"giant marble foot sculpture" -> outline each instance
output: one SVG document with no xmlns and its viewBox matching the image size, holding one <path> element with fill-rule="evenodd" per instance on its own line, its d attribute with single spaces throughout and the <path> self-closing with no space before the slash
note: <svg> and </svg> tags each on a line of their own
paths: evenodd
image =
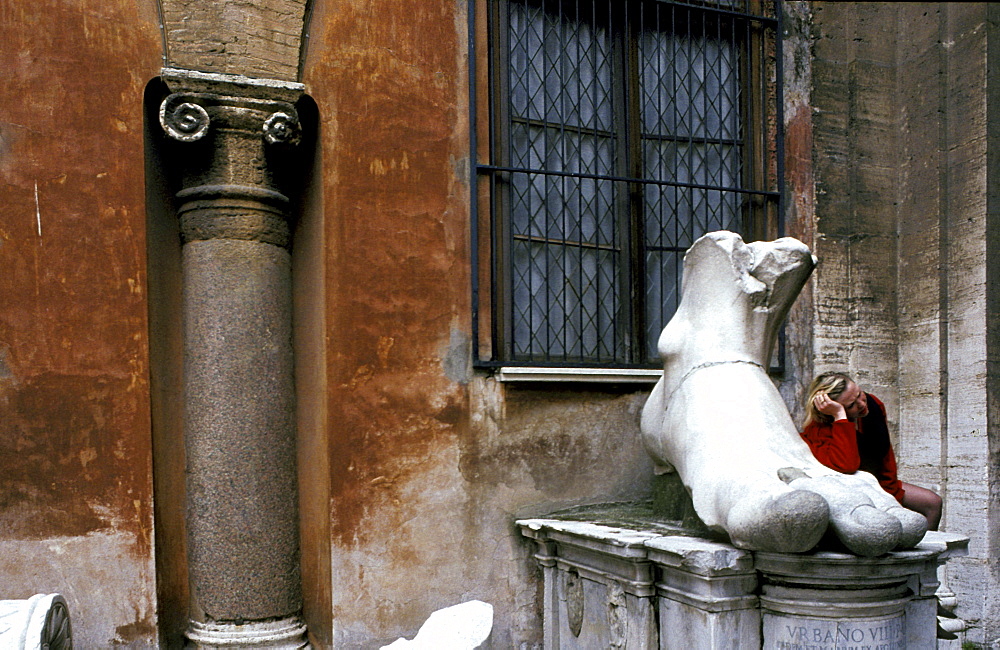
<svg viewBox="0 0 1000 650">
<path fill-rule="evenodd" d="M 874 557 L 895 548 L 916 546 L 927 528 L 924 517 L 901 507 L 868 473 L 840 474 L 817 462 L 796 428 L 781 397 L 765 371 L 779 326 L 816 264 L 807 246 L 792 238 L 747 244 L 736 234 L 724 231 L 707 234 L 694 243 L 685 256 L 681 304 L 659 338 L 658 349 L 664 363 L 664 373 L 644 407 L 641 428 L 644 442 L 660 472 L 677 471 L 691 495 L 695 510 L 708 527 L 726 532 L 736 546 L 756 550 L 800 553 L 814 547 L 829 528 L 855 554 Z"/>
</svg>

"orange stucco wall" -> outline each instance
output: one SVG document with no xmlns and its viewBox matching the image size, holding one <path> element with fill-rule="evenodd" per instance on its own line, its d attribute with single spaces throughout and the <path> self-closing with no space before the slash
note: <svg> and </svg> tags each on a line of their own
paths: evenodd
<svg viewBox="0 0 1000 650">
<path fill-rule="evenodd" d="M 330 533 L 325 550 L 310 531 L 318 523 L 304 520 L 304 557 L 328 552 L 331 579 L 329 638 L 345 647 L 361 647 L 412 635 L 433 610 L 474 598 L 494 604 L 496 648 L 541 642 L 531 547 L 518 536 L 512 521 L 562 505 L 644 494 L 650 473 L 636 433 L 643 388 L 533 388 L 507 386 L 471 369 L 471 334 L 468 62 L 466 2 L 377 2 L 315 2 L 302 79 L 320 111 L 322 196 L 313 218 L 322 221 L 323 254 L 310 272 L 325 281 L 326 425 L 299 434 L 309 441 L 326 437 L 328 456 L 305 459 L 305 473 L 325 462 L 329 494 Z M 328 623 L 311 619 L 314 631 Z"/>
<path fill-rule="evenodd" d="M 155 585 L 153 571 L 152 483 L 146 324 L 142 89 L 159 70 L 161 48 L 154 3 L 119 0 L 0 2 L 0 205 L 0 493 L 0 598 L 26 598 L 37 592 L 62 592 L 67 598 L 80 646 L 100 647 L 115 642 L 151 642 L 155 637 Z"/>
<path fill-rule="evenodd" d="M 538 584 L 530 545 L 519 538 L 512 521 L 563 506 L 646 494 L 650 472 L 636 432 L 645 388 L 507 386 L 471 369 L 469 246 L 467 37 L 465 2 L 318 0 L 312 6 L 302 79 L 319 115 L 316 160 L 295 235 L 294 267 L 303 572 L 306 617 L 316 643 L 361 648 L 413 634 L 435 609 L 477 597 L 495 605 L 495 647 L 541 642 Z M 145 161 L 143 91 L 164 64 L 156 3 L 118 0 L 0 2 L 0 191 L 3 199 L 0 217 L 0 509 L 0 600 L 56 590 L 66 594 L 81 648 L 180 638 L 185 609 L 179 359 L 176 245 L 156 162 Z"/>
</svg>

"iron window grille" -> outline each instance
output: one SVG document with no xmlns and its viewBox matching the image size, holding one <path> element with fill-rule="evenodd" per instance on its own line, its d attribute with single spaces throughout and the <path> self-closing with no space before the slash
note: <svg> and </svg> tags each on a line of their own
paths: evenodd
<svg viewBox="0 0 1000 650">
<path fill-rule="evenodd" d="M 699 235 L 722 228 L 739 232 L 748 240 L 777 236 L 782 230 L 780 203 L 782 187 L 780 4 L 741 0 L 670 2 L 659 0 L 470 0 L 470 77 L 472 113 L 473 191 L 474 360 L 477 366 L 517 365 L 607 367 L 651 367 L 657 362 L 656 340 L 679 303 L 682 255 Z"/>
</svg>

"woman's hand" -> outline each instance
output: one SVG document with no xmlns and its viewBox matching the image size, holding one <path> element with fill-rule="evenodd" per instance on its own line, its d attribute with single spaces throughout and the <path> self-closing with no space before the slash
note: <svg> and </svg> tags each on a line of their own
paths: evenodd
<svg viewBox="0 0 1000 650">
<path fill-rule="evenodd" d="M 845 406 L 833 400 L 824 392 L 820 392 L 814 396 L 813 401 L 815 408 L 821 413 L 833 417 L 834 420 L 845 420 L 847 419 Z"/>
</svg>

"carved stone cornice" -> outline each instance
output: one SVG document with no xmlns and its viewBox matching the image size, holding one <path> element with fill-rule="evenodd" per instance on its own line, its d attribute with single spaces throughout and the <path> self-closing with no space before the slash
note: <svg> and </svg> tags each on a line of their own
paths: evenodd
<svg viewBox="0 0 1000 650">
<path fill-rule="evenodd" d="M 217 75 L 165 69 L 162 76 L 173 92 L 162 101 L 159 112 L 159 121 L 166 135 L 175 142 L 175 171 L 180 178 L 178 217 L 184 242 L 218 238 L 260 241 L 284 247 L 289 245 L 287 177 L 295 150 L 301 139 L 301 126 L 293 100 L 302 93 L 300 85 L 227 75 Z"/>
</svg>

